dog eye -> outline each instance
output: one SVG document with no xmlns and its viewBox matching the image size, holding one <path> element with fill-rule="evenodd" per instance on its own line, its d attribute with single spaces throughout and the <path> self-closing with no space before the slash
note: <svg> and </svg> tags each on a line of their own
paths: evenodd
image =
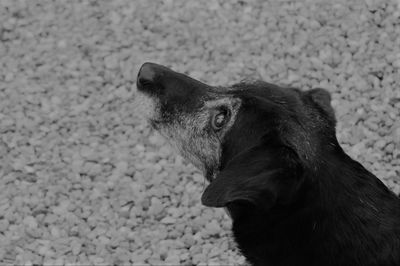
<svg viewBox="0 0 400 266">
<path fill-rule="evenodd" d="M 229 118 L 229 115 L 227 110 L 221 110 L 217 112 L 216 112 L 213 117 L 211 123 L 211 124 L 214 130 L 220 130 L 227 122 Z"/>
</svg>

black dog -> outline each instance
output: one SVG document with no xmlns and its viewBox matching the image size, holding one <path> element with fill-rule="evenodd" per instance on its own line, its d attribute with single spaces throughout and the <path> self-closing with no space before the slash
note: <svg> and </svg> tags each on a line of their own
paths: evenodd
<svg viewBox="0 0 400 266">
<path fill-rule="evenodd" d="M 242 83 L 229 87 L 213 87 L 159 65 L 146 62 L 138 73 L 137 85 L 142 104 L 147 104 L 148 117 L 150 124 L 168 139 L 182 154 L 201 170 L 210 182 L 202 197 L 203 204 L 212 207 L 226 207 L 233 220 L 233 233 L 240 249 L 249 262 L 254 265 L 349 265 L 353 266 L 360 265 L 400 265 L 400 200 L 376 177 L 344 152 L 337 141 L 335 133 L 335 115 L 330 103 L 330 94 L 321 88 L 304 92 L 297 89 L 283 88 L 264 82 Z"/>
</svg>

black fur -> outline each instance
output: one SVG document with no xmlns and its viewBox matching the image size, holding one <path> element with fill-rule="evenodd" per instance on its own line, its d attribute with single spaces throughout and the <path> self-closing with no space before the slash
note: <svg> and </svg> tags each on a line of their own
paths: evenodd
<svg viewBox="0 0 400 266">
<path fill-rule="evenodd" d="M 156 96 L 164 101 L 166 93 L 175 95 L 166 100 L 163 109 L 188 110 L 199 102 L 199 95 L 204 98 L 213 89 L 215 94 L 222 90 L 224 94 L 241 99 L 241 106 L 234 124 L 223 138 L 221 158 L 217 176 L 206 189 L 202 197 L 203 204 L 212 207 L 226 207 L 230 213 L 233 220 L 233 233 L 240 249 L 251 265 L 288 265 L 329 266 L 340 265 L 363 266 L 400 265 L 400 200 L 376 177 L 344 152 L 336 139 L 334 111 L 331 106 L 329 93 L 321 88 L 304 92 L 297 89 L 283 88 L 265 82 L 247 83 L 240 83 L 226 90 L 222 88 L 218 89 L 196 82 L 191 85 L 191 79 L 161 67 L 157 74 L 167 81 L 156 84 L 164 88 L 164 92 Z M 151 68 L 159 69 L 156 65 Z"/>
<path fill-rule="evenodd" d="M 243 254 L 254 265 L 400 265 L 400 201 L 380 180 L 351 158 L 342 150 L 335 137 L 335 119 L 328 92 L 321 89 L 312 90 L 308 92 L 279 88 L 270 84 L 260 82 L 256 84 L 238 84 L 235 92 L 243 101 L 238 119 L 225 138 L 221 171 L 203 194 L 202 201 L 205 205 L 213 207 L 227 207 L 233 218 L 233 230 L 235 238 Z"/>
</svg>

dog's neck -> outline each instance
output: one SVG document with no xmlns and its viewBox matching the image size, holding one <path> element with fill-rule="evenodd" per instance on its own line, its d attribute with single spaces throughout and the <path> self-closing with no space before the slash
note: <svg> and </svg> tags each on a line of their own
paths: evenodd
<svg viewBox="0 0 400 266">
<path fill-rule="evenodd" d="M 284 261 L 284 255 L 300 261 L 306 262 L 313 256 L 310 254 L 332 254 L 339 257 L 344 246 L 358 246 L 353 242 L 360 238 L 373 238 L 378 236 L 368 235 L 373 224 L 362 224 L 365 227 L 353 228 L 352 220 L 374 221 L 373 217 L 377 214 L 377 207 L 385 203 L 380 201 L 388 190 L 383 184 L 376 185 L 377 179 L 363 167 L 348 156 L 343 155 L 329 159 L 329 163 L 318 169 L 312 169 L 304 187 L 308 187 L 288 206 L 274 206 L 268 211 L 244 202 L 234 202 L 229 204 L 226 209 L 233 222 L 233 232 L 239 247 L 253 265 L 274 265 L 275 259 Z M 265 261 L 260 261 L 261 258 L 266 259 L 265 253 L 271 254 L 271 260 Z M 390 213 L 378 213 L 383 217 L 390 217 Z M 365 197 L 364 195 L 378 195 L 372 198 Z M 324 241 L 329 242 L 330 246 L 324 246 Z M 341 228 L 342 231 L 337 231 L 333 228 Z M 364 212 L 358 212 L 361 208 Z M 290 266 L 292 261 L 288 262 Z"/>
</svg>

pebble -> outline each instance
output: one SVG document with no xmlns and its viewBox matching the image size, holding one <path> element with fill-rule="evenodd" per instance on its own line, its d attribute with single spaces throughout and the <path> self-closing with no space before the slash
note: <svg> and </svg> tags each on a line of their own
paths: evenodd
<svg viewBox="0 0 400 266">
<path fill-rule="evenodd" d="M 8 220 L 3 218 L 3 219 L 0 220 L 0 232 L 4 232 L 8 229 L 9 223 L 9 221 Z"/>
<path fill-rule="evenodd" d="M 186 234 L 182 237 L 182 241 L 185 243 L 186 247 L 190 247 L 194 245 L 195 244 L 195 240 L 193 236 L 188 234 Z"/>
<path fill-rule="evenodd" d="M 178 265 L 180 264 L 180 260 L 181 260 L 178 254 L 170 254 L 170 256 L 169 254 L 165 260 L 165 263 L 168 264 L 174 265 Z"/>
<path fill-rule="evenodd" d="M 60 230 L 55 226 L 53 226 L 50 231 L 52 236 L 55 238 L 61 237 L 60 236 Z"/>
<path fill-rule="evenodd" d="M 82 247 L 82 244 L 81 243 L 77 241 L 73 241 L 72 243 L 71 241 L 71 249 L 72 253 L 74 256 L 78 256 L 81 251 Z"/>
<path fill-rule="evenodd" d="M 174 224 L 176 223 L 176 219 L 175 219 L 171 217 L 164 217 L 160 222 L 164 224 Z"/>
<path fill-rule="evenodd" d="M 122 208 L 121 206 L 120 213 L 119 211 L 121 217 L 129 218 L 130 217 L 131 209 L 130 211 L 130 206 L 123 206 Z"/>
<path fill-rule="evenodd" d="M 384 139 L 380 139 L 375 143 L 375 147 L 378 149 L 383 149 L 387 143 Z"/>
<path fill-rule="evenodd" d="M 220 233 L 221 233 L 221 228 L 218 222 L 214 219 L 213 220 L 206 224 L 205 228 L 207 233 L 211 235 L 216 235 Z"/>
<path fill-rule="evenodd" d="M 154 215 L 156 216 L 160 214 L 164 209 L 162 202 L 156 197 L 152 197 L 151 200 L 151 204 L 149 210 L 149 214 Z"/>
<path fill-rule="evenodd" d="M 200 263 L 204 263 L 203 264 L 207 261 L 207 257 L 205 255 L 201 254 L 194 254 L 192 258 L 192 263 L 195 265 L 200 265 Z"/>
<path fill-rule="evenodd" d="M 26 216 L 23 221 L 24 223 L 28 228 L 33 229 L 37 228 L 38 224 L 36 219 L 32 216 Z"/>
<path fill-rule="evenodd" d="M 399 122 L 399 126 L 393 130 L 393 137 L 394 143 L 398 144 L 399 146 L 400 142 L 400 124 Z"/>
<path fill-rule="evenodd" d="M 98 265 L 103 263 L 104 261 L 104 259 L 100 257 L 93 255 L 92 255 L 88 257 L 89 261 L 95 265 Z"/>
<path fill-rule="evenodd" d="M 104 63 L 106 68 L 111 69 L 116 69 L 118 66 L 118 59 L 116 55 L 112 54 L 113 55 L 109 55 L 104 58 Z"/>
<path fill-rule="evenodd" d="M 15 77 L 13 73 L 11 72 L 10 72 L 6 74 L 4 78 L 4 81 L 7 82 L 11 82 L 14 78 Z"/>
</svg>

